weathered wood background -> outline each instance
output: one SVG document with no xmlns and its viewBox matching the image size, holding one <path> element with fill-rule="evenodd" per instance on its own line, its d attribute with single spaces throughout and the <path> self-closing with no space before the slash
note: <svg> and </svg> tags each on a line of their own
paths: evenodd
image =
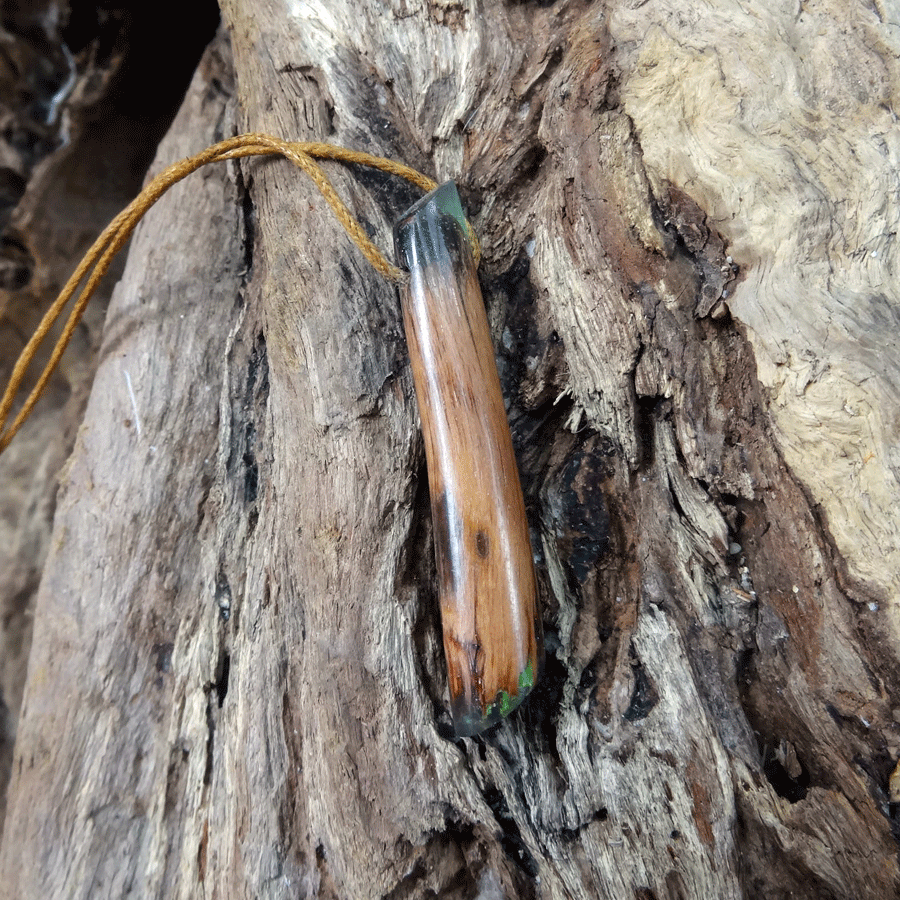
<svg viewBox="0 0 900 900">
<path fill-rule="evenodd" d="M 11 758 L 0 879 L 9 897 L 636 898 L 884 898 L 898 895 L 900 711 L 900 527 L 898 217 L 900 3 L 633 0 L 475 3 L 456 0 L 224 0 L 221 31 L 201 61 L 152 169 L 243 129 L 325 140 L 401 159 L 438 178 L 456 177 L 483 242 L 482 276 L 533 529 L 548 650 L 542 687 L 523 710 L 482 740 L 452 741 L 448 731 L 422 450 L 395 290 L 372 273 L 304 178 L 283 161 L 231 163 L 193 176 L 153 209 L 134 239 L 94 357 L 91 322 L 44 409 L 3 458 L 3 696 Z M 113 178 L 90 183 L 91 214 L 71 238 L 72 152 L 94 160 L 84 127 L 37 162 L 4 163 L 17 177 L 3 249 L 4 367 L 96 223 L 126 192 Z M 334 184 L 386 249 L 391 221 L 413 195 L 384 176 L 333 167 Z M 70 109 L 104 69 L 101 54 L 78 55 Z M 99 140 L 110 160 L 120 146 L 112 136 Z"/>
</svg>

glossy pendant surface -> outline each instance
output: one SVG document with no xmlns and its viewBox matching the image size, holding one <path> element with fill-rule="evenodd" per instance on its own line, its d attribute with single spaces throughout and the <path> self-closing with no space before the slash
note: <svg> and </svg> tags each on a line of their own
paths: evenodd
<svg viewBox="0 0 900 900">
<path fill-rule="evenodd" d="M 540 625 L 536 605 L 536 583 L 526 513 L 487 320 L 465 218 L 455 185 L 448 181 L 410 208 L 395 224 L 395 243 L 399 263 L 411 276 L 401 289 L 404 322 L 425 444 L 431 500 L 443 635 L 453 720 L 458 736 L 474 735 L 499 721 L 521 703 L 536 681 L 542 655 Z"/>
</svg>

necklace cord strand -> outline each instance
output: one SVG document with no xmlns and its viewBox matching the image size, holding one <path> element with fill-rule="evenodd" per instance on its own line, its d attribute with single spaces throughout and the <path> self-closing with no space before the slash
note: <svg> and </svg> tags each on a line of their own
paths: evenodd
<svg viewBox="0 0 900 900">
<path fill-rule="evenodd" d="M 385 258 L 341 199 L 317 160 L 325 159 L 371 167 L 404 179 L 426 192 L 437 188 L 436 182 L 406 165 L 370 154 L 320 142 L 292 142 L 261 133 L 248 133 L 225 140 L 168 167 L 150 181 L 130 204 L 114 218 L 87 252 L 39 324 L 14 365 L 8 386 L 0 402 L 0 454 L 5 449 L 37 404 L 71 339 L 89 300 L 117 254 L 127 241 L 143 216 L 169 188 L 208 163 L 254 156 L 283 156 L 304 171 L 311 179 L 347 233 L 376 271 L 391 281 L 400 282 L 405 274 Z M 83 281 L 83 286 L 44 369 L 14 420 L 6 427 L 15 397 L 38 350 Z M 477 262 L 479 248 L 470 227 L 470 233 Z"/>
</svg>

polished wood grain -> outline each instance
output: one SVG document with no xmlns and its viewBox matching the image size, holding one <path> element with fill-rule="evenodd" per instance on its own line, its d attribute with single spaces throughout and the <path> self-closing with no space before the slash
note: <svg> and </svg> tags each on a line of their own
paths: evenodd
<svg viewBox="0 0 900 900">
<path fill-rule="evenodd" d="M 459 735 L 476 734 L 503 718 L 525 698 L 537 678 L 541 655 L 540 625 L 536 612 L 536 584 L 525 508 L 483 301 L 455 185 L 447 183 L 422 200 L 398 221 L 395 231 L 398 255 L 411 277 L 401 290 L 405 327 L 425 443 L 432 508 L 444 644 L 454 726 Z"/>
</svg>

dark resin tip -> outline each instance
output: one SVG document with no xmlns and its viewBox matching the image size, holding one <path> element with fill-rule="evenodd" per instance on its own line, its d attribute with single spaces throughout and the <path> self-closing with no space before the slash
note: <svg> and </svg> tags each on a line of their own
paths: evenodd
<svg viewBox="0 0 900 900">
<path fill-rule="evenodd" d="M 469 228 L 455 183 L 448 181 L 423 197 L 399 217 L 394 226 L 395 255 L 399 266 L 408 271 L 414 268 L 440 262 L 447 258 L 448 251 L 458 250 L 461 245 L 469 245 Z"/>
</svg>

